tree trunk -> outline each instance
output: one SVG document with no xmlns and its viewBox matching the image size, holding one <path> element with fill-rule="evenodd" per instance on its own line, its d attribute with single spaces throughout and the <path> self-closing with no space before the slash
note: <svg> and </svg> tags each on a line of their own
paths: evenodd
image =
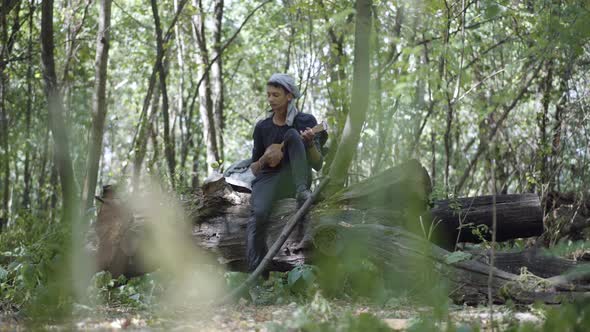
<svg viewBox="0 0 590 332">
<path fill-rule="evenodd" d="M 151 4 L 155 25 L 157 48 L 157 56 L 160 60 L 158 68 L 158 73 L 162 98 L 162 112 L 164 127 L 164 149 L 169 172 L 171 187 L 175 189 L 175 170 L 176 166 L 174 142 L 173 138 L 171 138 L 168 95 L 166 81 L 166 71 L 164 65 L 164 58 L 166 54 L 163 43 L 161 25 L 156 0 L 151 0 Z"/>
<path fill-rule="evenodd" d="M 212 57 L 217 59 L 211 66 L 211 77 L 212 97 L 214 118 L 215 128 L 215 132 L 217 137 L 216 141 L 218 145 L 218 152 L 220 160 L 224 160 L 224 149 L 223 132 L 225 127 L 223 109 L 224 97 L 223 60 L 221 54 L 221 43 L 222 23 L 224 7 L 224 0 L 214 0 L 214 17 L 213 34 Z"/>
<path fill-rule="evenodd" d="M 551 186 L 549 182 L 550 176 L 550 170 L 548 166 L 548 146 L 549 146 L 547 134 L 547 126 L 552 92 L 553 70 L 553 62 L 550 58 L 546 63 L 546 75 L 541 87 L 542 91 L 542 107 L 540 116 L 538 116 L 539 136 L 539 146 L 537 154 L 540 161 L 541 185 L 548 185 L 548 189 L 552 190 Z"/>
<path fill-rule="evenodd" d="M 549 188 L 549 190 L 555 189 L 560 191 L 560 178 L 561 168 L 562 168 L 560 155 L 561 151 L 561 145 L 563 125 L 563 119 L 565 115 L 569 98 L 568 93 L 568 82 L 571 70 L 571 63 L 565 65 L 560 76 L 559 98 L 556 104 L 556 107 L 554 119 L 551 157 L 552 183 L 557 188 Z"/>
<path fill-rule="evenodd" d="M 178 25 L 174 25 L 177 56 L 177 61 L 179 73 L 179 90 L 180 92 L 177 96 L 177 108 L 176 110 L 179 121 L 180 137 L 180 162 L 179 169 L 183 171 L 179 175 L 179 183 L 184 187 L 187 183 L 187 177 L 184 171 L 189 149 L 189 143 L 192 138 L 191 135 L 191 131 L 192 121 L 188 120 L 193 117 L 187 114 L 186 101 L 183 96 L 186 89 L 185 78 L 185 72 L 187 69 L 185 66 L 185 50 L 184 33 L 183 29 Z M 178 0 L 174 0 L 174 8 L 178 8 Z M 191 70 L 188 70 L 190 77 Z"/>
<path fill-rule="evenodd" d="M 45 188 L 45 184 L 48 173 L 47 166 L 49 158 L 49 142 L 50 138 L 49 131 L 50 133 L 49 124 L 45 124 L 44 131 L 44 137 L 42 138 L 43 144 L 43 149 L 41 154 L 39 182 L 37 193 L 37 205 L 41 211 L 45 211 L 46 209 Z"/>
<path fill-rule="evenodd" d="M 197 77 L 203 77 L 203 82 L 199 88 L 199 108 L 201 116 L 201 121 L 203 128 L 203 136 L 206 149 L 207 173 L 211 174 L 214 169 L 213 165 L 220 160 L 215 123 L 211 87 L 211 76 L 207 68 L 209 65 L 209 53 L 206 41 L 205 31 L 204 12 L 202 6 L 201 0 L 193 0 L 193 6 L 198 9 L 197 13 L 193 16 L 193 31 L 195 39 L 200 51 L 196 55 L 199 68 Z"/>
<path fill-rule="evenodd" d="M 58 210 L 57 211 L 58 201 L 58 190 L 50 190 L 46 199 L 45 207 L 49 206 L 49 218 L 51 223 L 54 223 L 56 219 Z M 50 188 L 59 188 L 59 179 L 58 162 L 56 159 L 54 148 L 51 152 L 51 169 L 49 185 Z M 42 210 L 46 210 L 45 208 Z"/>
<path fill-rule="evenodd" d="M 98 32 L 96 45 L 97 47 L 95 61 L 95 80 L 92 115 L 93 120 L 87 158 L 86 176 L 83 189 L 83 203 L 87 209 L 93 206 L 95 192 L 97 180 L 98 170 L 102 150 L 105 120 L 107 112 L 106 87 L 107 79 L 108 57 L 110 42 L 110 24 L 112 0 L 101 0 Z"/>
<path fill-rule="evenodd" d="M 75 212 L 74 174 L 70 154 L 69 141 L 67 135 L 68 132 L 64 117 L 65 112 L 62 99 L 57 81 L 54 58 L 53 7 L 53 0 L 42 1 L 41 42 L 43 71 L 45 86 L 45 92 L 47 99 L 49 112 L 50 126 L 55 146 L 55 158 L 57 167 L 59 174 L 62 191 L 63 207 L 63 218 L 67 223 L 71 222 Z"/>
<path fill-rule="evenodd" d="M 347 172 L 356 150 L 360 135 L 360 132 L 366 116 L 368 106 L 370 79 L 370 41 L 372 21 L 371 18 L 371 12 L 372 0 L 357 0 L 356 6 L 355 46 L 354 51 L 355 55 L 354 62 L 354 78 L 353 82 L 351 110 L 347 116 L 345 125 L 341 139 L 329 172 L 331 180 L 328 191 L 329 192 L 340 189 L 343 185 L 348 175 Z"/>
<path fill-rule="evenodd" d="M 8 220 L 9 216 L 10 186 L 11 181 L 10 178 L 10 148 L 8 130 L 8 124 L 9 118 L 7 114 L 9 112 L 6 108 L 6 78 L 5 69 L 3 64 L 0 64 L 0 128 L 2 132 L 0 136 L 2 152 L 2 156 L 1 160 L 2 166 L 2 172 L 3 180 L 1 181 L 2 185 L 2 201 L 0 218 L 5 224 Z M 0 232 L 3 225 L 0 222 Z"/>
<path fill-rule="evenodd" d="M 0 146 L 2 150 L 2 157 L 0 161 L 2 165 L 2 172 L 3 179 L 0 183 L 2 184 L 2 196 L 0 219 L 0 232 L 4 223 L 8 222 L 9 217 L 10 185 L 10 148 L 8 130 L 8 124 L 9 118 L 6 106 L 7 79 L 5 58 L 8 58 L 9 53 L 8 46 L 8 15 L 10 11 L 8 3 L 4 3 L 0 8 L 0 39 L 1 43 L 0 48 L 0 131 Z"/>
<path fill-rule="evenodd" d="M 142 109 L 136 134 L 134 138 L 133 147 L 134 160 L 133 165 L 133 178 L 132 182 L 134 189 L 138 189 L 139 183 L 138 183 L 141 172 L 142 165 L 145 155 L 145 146 L 147 142 L 148 120 L 147 120 L 150 103 L 153 96 L 156 80 L 156 76 L 158 72 L 159 68 L 162 64 L 164 53 L 158 53 L 154 64 L 152 68 L 152 72 L 148 84 L 147 92 L 143 102 Z M 167 30 L 162 42 L 163 45 L 167 44 L 173 34 L 173 31 L 179 16 L 188 0 L 180 0 L 180 3 L 176 9 L 176 13 Z"/>
<path fill-rule="evenodd" d="M 25 120 L 25 138 L 26 142 L 25 149 L 24 176 L 24 186 L 22 204 L 25 209 L 29 209 L 31 200 L 30 198 L 31 190 L 31 171 L 30 166 L 32 145 L 30 144 L 31 138 L 31 118 L 33 111 L 33 89 L 32 85 L 33 81 L 33 56 L 32 58 L 33 50 L 32 51 L 33 43 L 33 22 L 35 6 L 33 2 L 29 2 L 29 8 L 28 27 L 29 31 L 27 51 L 30 57 L 27 64 L 27 102 Z"/>
</svg>

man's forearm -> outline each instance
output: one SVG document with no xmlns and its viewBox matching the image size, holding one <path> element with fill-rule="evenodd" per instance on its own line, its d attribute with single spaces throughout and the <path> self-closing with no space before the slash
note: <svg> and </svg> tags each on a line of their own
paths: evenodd
<svg viewBox="0 0 590 332">
<path fill-rule="evenodd" d="M 253 162 L 250 166 L 251 169 L 253 174 L 256 176 L 257 176 L 262 168 L 266 165 L 266 161 L 264 155 L 255 162 Z"/>
<path fill-rule="evenodd" d="M 307 149 L 306 148 L 307 152 L 308 159 L 311 165 L 315 165 L 321 163 L 322 157 L 321 153 L 317 149 L 315 144 L 311 144 Z"/>
</svg>

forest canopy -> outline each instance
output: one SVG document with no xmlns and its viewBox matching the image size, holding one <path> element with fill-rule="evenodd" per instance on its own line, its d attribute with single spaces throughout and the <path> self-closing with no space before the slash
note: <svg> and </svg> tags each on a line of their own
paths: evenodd
<svg viewBox="0 0 590 332">
<path fill-rule="evenodd" d="M 64 123 L 76 194 L 82 192 L 92 146 L 99 146 L 98 186 L 89 190 L 97 194 L 102 184 L 133 183 L 132 179 L 150 174 L 166 179 L 165 184 L 186 189 L 197 185 L 216 167 L 227 168 L 231 163 L 249 157 L 253 125 L 266 115 L 265 82 L 275 72 L 291 72 L 303 93 L 299 108 L 331 123 L 331 152 L 335 152 L 351 101 L 354 36 L 354 9 L 348 2 L 302 1 L 232 3 L 191 1 L 159 2 L 151 6 L 135 1 L 113 1 L 108 24 L 108 64 L 105 69 L 104 124 L 101 137 L 92 134 L 93 112 L 97 112 L 95 86 L 97 78 L 97 29 L 101 26 L 100 5 L 88 1 L 56 2 L 53 7 L 55 84 L 62 97 Z M 497 187 L 504 192 L 541 191 L 555 189 L 581 191 L 588 188 L 587 82 L 589 29 L 587 4 L 583 1 L 562 2 L 544 1 L 430 1 L 408 2 L 374 1 L 370 43 L 370 96 L 356 157 L 349 170 L 349 181 L 358 181 L 409 158 L 418 158 L 428 169 L 439 194 L 479 194 L 491 192 L 488 160 L 497 160 Z M 60 206 L 56 162 L 43 79 L 40 2 L 10 1 L 3 7 L 1 87 L 2 152 L 2 218 L 7 225 L 23 211 L 55 213 L 46 206 Z"/>
</svg>

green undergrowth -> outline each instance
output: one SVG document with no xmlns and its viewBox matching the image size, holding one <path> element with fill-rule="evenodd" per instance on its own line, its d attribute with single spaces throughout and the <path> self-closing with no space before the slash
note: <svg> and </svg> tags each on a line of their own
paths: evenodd
<svg viewBox="0 0 590 332">
<path fill-rule="evenodd" d="M 56 317 L 67 314 L 71 307 L 72 299 L 71 294 L 62 286 L 70 282 L 68 274 L 69 264 L 65 248 L 69 247 L 70 231 L 58 223 L 40 222 L 29 216 L 24 215 L 17 217 L 14 225 L 0 234 L 0 305 L 3 310 L 23 313 L 28 316 L 37 315 L 48 315 Z M 52 308 L 50 314 L 48 308 Z"/>
<path fill-rule="evenodd" d="M 403 262 L 404 270 L 394 265 L 387 268 L 367 259 L 361 242 L 348 244 L 343 255 L 348 260 L 318 260 L 318 266 L 302 265 L 288 272 L 272 272 L 267 280 L 262 280 L 236 297 L 234 305 L 259 306 L 281 306 L 294 304 L 293 310 L 282 324 L 266 323 L 267 329 L 273 331 L 297 330 L 302 331 L 384 331 L 390 329 L 383 316 L 371 312 L 354 311 L 354 307 L 367 306 L 385 312 L 411 312 L 406 328 L 410 331 L 481 331 L 485 326 L 479 321 L 465 322 L 451 318 L 451 311 L 458 309 L 448 299 L 449 288 L 430 266 L 419 262 L 413 267 Z M 26 318 L 37 319 L 68 317 L 73 311 L 76 316 L 92 315 L 100 307 L 122 308 L 151 317 L 161 316 L 170 312 L 163 300 L 170 289 L 181 288 L 174 280 L 174 276 L 158 271 L 134 278 L 113 277 L 107 272 L 95 273 L 85 294 L 87 302 L 77 303 L 63 285 L 72 281 L 66 272 L 58 270 L 66 268 L 64 249 L 68 247 L 69 232 L 57 223 L 34 223 L 31 218 L 23 216 L 16 220 L 17 225 L 0 234 L 0 309 L 4 312 L 16 312 Z M 519 332 L 534 331 L 584 331 L 586 326 L 590 326 L 590 301 L 580 301 L 558 306 L 536 305 L 527 310 L 533 310 L 545 320 L 539 323 L 521 323 L 509 315 L 499 327 L 503 330 Z M 202 273 L 217 273 L 219 278 L 224 278 L 228 289 L 238 287 L 249 275 L 238 272 L 227 272 L 211 269 Z M 448 263 L 469 259 L 463 252 L 447 256 Z M 334 304 L 340 301 L 350 305 L 350 310 L 333 310 Z M 586 245 L 569 244 L 566 249 L 584 250 Z M 408 274 L 407 266 L 413 268 L 414 273 Z M 556 246 L 555 251 L 565 249 Z"/>
</svg>

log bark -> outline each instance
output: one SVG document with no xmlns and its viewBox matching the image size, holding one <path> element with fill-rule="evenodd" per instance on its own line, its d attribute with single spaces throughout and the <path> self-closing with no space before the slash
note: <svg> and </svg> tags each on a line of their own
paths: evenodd
<svg viewBox="0 0 590 332">
<path fill-rule="evenodd" d="M 435 243 L 452 250 L 457 242 L 464 242 L 479 243 L 484 240 L 490 240 L 493 212 L 492 196 L 480 196 L 447 200 L 435 201 L 434 208 L 430 211 L 434 223 L 438 229 L 438 238 Z M 535 194 L 513 194 L 509 195 L 496 195 L 497 230 L 496 241 L 504 241 L 511 239 L 538 236 L 543 233 L 543 214 L 539 197 Z M 485 225 L 485 227 L 475 234 L 472 230 Z"/>
<path fill-rule="evenodd" d="M 579 262 L 555 256 L 544 249 L 532 247 L 516 252 L 495 252 L 494 266 L 501 270 L 515 274 L 519 274 L 523 272 L 524 267 L 527 271 L 539 277 L 547 278 L 564 274 L 578 266 Z M 472 254 L 475 260 L 485 264 L 489 264 L 490 251 L 473 251 Z"/>
</svg>

